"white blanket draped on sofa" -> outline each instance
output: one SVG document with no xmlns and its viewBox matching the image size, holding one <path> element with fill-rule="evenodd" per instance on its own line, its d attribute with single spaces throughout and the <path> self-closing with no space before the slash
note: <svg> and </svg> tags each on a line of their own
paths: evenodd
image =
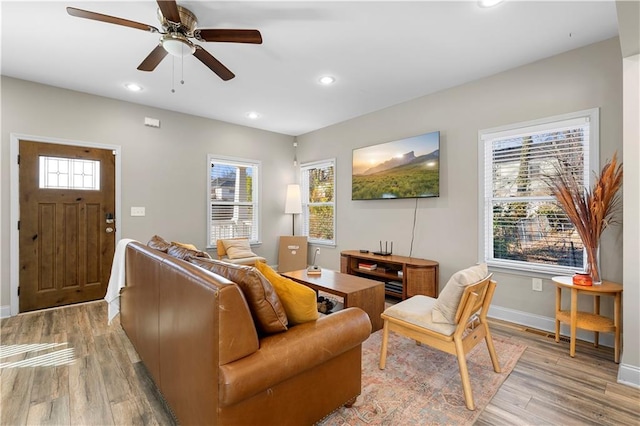
<svg viewBox="0 0 640 426">
<path fill-rule="evenodd" d="M 112 265 L 111 273 L 106 294 L 104 299 L 108 304 L 108 324 L 111 324 L 112 320 L 120 312 L 120 291 L 125 285 L 125 256 L 127 244 L 137 240 L 131 239 L 121 239 L 117 244 Z"/>
</svg>

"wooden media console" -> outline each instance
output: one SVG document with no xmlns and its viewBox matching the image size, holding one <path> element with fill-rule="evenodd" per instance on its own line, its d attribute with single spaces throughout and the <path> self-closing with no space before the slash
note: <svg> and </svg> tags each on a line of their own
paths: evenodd
<svg viewBox="0 0 640 426">
<path fill-rule="evenodd" d="M 403 299 L 419 294 L 437 298 L 439 291 L 439 264 L 435 261 L 411 257 L 392 255 L 385 256 L 373 254 L 369 252 L 363 253 L 357 250 L 348 250 L 341 252 L 341 272 L 384 282 L 386 295 Z"/>
</svg>

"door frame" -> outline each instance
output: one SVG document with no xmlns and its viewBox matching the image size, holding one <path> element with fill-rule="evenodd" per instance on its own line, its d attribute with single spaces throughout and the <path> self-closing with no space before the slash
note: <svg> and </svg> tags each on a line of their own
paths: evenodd
<svg viewBox="0 0 640 426">
<path fill-rule="evenodd" d="M 19 298 L 18 294 L 19 278 L 19 236 L 17 225 L 20 217 L 19 212 L 19 168 L 17 161 L 20 140 L 24 140 L 45 143 L 112 150 L 115 154 L 115 192 L 116 244 L 121 238 L 121 146 L 92 142 L 39 136 L 16 133 L 10 133 L 10 238 L 10 268 L 9 272 L 10 284 L 10 315 L 15 317 L 19 312 Z"/>
</svg>

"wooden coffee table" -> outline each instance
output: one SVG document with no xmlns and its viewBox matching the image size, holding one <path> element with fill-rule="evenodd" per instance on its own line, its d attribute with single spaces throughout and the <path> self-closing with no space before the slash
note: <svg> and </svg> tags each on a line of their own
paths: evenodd
<svg viewBox="0 0 640 426">
<path fill-rule="evenodd" d="M 306 269 L 300 270 L 282 273 L 282 275 L 304 285 L 316 290 L 316 292 L 321 291 L 341 297 L 345 308 L 352 307 L 358 307 L 365 311 L 369 316 L 372 326 L 372 332 L 376 331 L 382 328 L 383 323 L 380 316 L 384 310 L 385 304 L 385 291 L 383 282 L 368 279 L 322 268 L 321 275 L 308 275 Z"/>
</svg>

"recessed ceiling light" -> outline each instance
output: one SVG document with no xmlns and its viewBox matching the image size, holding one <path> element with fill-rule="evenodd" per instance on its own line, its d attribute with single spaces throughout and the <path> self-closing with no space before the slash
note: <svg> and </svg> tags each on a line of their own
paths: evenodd
<svg viewBox="0 0 640 426">
<path fill-rule="evenodd" d="M 318 80 L 320 84 L 325 85 L 329 85 L 333 84 L 336 80 L 335 77 L 326 75 L 322 77 Z"/>
<path fill-rule="evenodd" d="M 142 90 L 142 87 L 139 85 L 135 83 L 129 83 L 125 84 L 125 86 L 128 90 L 132 91 L 137 92 Z"/>
<path fill-rule="evenodd" d="M 505 0 L 479 0 L 478 3 L 479 6 L 485 8 L 489 8 L 497 5 L 503 2 Z"/>
<path fill-rule="evenodd" d="M 246 115 L 248 118 L 254 120 L 260 118 L 261 115 L 257 112 L 253 111 L 249 112 Z"/>
</svg>

